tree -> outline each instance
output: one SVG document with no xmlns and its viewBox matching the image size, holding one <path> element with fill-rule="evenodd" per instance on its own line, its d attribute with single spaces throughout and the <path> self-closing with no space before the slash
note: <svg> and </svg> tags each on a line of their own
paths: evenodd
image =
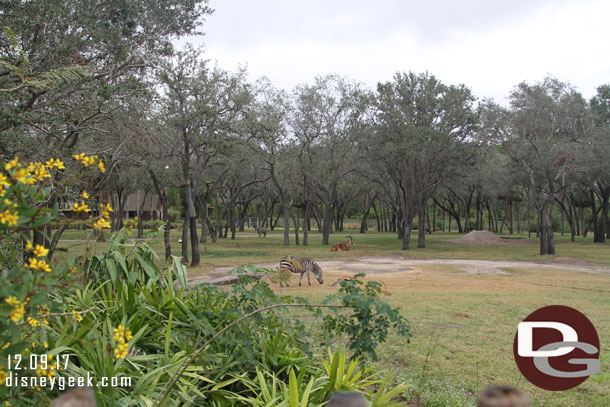
<svg viewBox="0 0 610 407">
<path fill-rule="evenodd" d="M 313 86 L 301 85 L 296 88 L 293 97 L 293 113 L 291 119 L 291 127 L 300 143 L 307 158 L 300 161 L 307 166 L 306 173 L 309 177 L 305 184 L 311 185 L 324 205 L 323 239 L 321 244 L 328 245 L 333 225 L 334 208 L 337 203 L 337 193 L 339 184 L 344 182 L 346 176 L 357 169 L 358 163 L 356 157 L 358 142 L 370 128 L 370 94 L 360 85 L 335 75 L 316 78 Z"/>
<path fill-rule="evenodd" d="M 589 164 L 587 174 L 591 187 L 592 213 L 594 228 L 594 242 L 601 243 L 605 242 L 606 238 L 610 238 L 610 228 L 608 216 L 610 193 L 610 165 L 608 162 L 608 157 L 610 153 L 610 85 L 603 85 L 597 88 L 597 94 L 590 100 L 590 108 L 593 120 L 589 139 L 590 141 L 587 146 L 581 159 L 586 160 Z M 600 218 L 598 223 L 594 200 L 593 192 L 600 199 Z"/>
<path fill-rule="evenodd" d="M 96 125 L 103 122 L 111 112 L 106 103 L 119 97 L 145 79 L 147 71 L 160 56 L 170 54 L 173 48 L 172 40 L 179 36 L 196 34 L 204 16 L 212 12 L 205 0 L 171 0 L 162 2 L 143 0 L 95 1 L 77 0 L 69 2 L 54 0 L 8 0 L 1 3 L 2 25 L 9 28 L 0 39 L 0 89 L 16 89 L 11 93 L 1 92 L 0 136 L 5 147 L 4 139 L 17 130 L 32 137 L 42 138 L 46 143 L 38 143 L 56 151 L 70 149 L 85 135 L 95 131 Z M 13 149 L 19 144 L 11 144 Z"/>
<path fill-rule="evenodd" d="M 520 167 L 528 181 L 530 193 L 537 210 L 540 236 L 540 255 L 555 254 L 555 247 L 552 220 L 552 206 L 558 193 L 563 187 L 563 178 L 568 170 L 578 165 L 576 158 L 578 149 L 587 131 L 585 102 L 579 93 L 570 86 L 553 78 L 546 78 L 541 82 L 531 85 L 524 82 L 514 88 L 510 97 L 511 107 L 510 112 L 491 103 L 485 108 L 486 124 L 493 137 L 500 141 L 506 152 Z"/>
<path fill-rule="evenodd" d="M 230 135 L 236 120 L 250 100 L 250 91 L 244 80 L 245 72 L 241 71 L 235 74 L 231 74 L 218 68 L 208 68 L 207 63 L 200 60 L 200 53 L 191 47 L 177 53 L 174 58 L 164 63 L 160 72 L 160 79 L 165 91 L 162 97 L 168 125 L 173 129 L 173 136 L 180 147 L 174 151 L 181 164 L 187 210 L 185 217 L 185 232 L 189 228 L 192 251 L 191 266 L 199 265 L 199 241 L 197 237 L 195 198 L 199 191 L 202 176 L 210 159 L 217 154 L 216 146 Z M 183 257 L 188 241 L 184 233 L 183 238 Z"/>
<path fill-rule="evenodd" d="M 290 141 L 288 140 L 287 125 L 286 121 L 288 113 L 287 97 L 285 93 L 274 88 L 267 79 L 261 79 L 257 85 L 257 100 L 252 104 L 252 109 L 249 113 L 248 128 L 254 154 L 259 154 L 264 164 L 263 168 L 268 174 L 270 180 L 278 195 L 284 217 L 284 245 L 289 246 L 289 229 L 293 198 L 287 182 L 285 168 L 284 163 L 289 161 L 291 166 L 296 161 L 294 154 L 290 155 Z"/>
<path fill-rule="evenodd" d="M 474 99 L 469 89 L 462 86 L 446 86 L 431 75 L 427 73 L 417 75 L 412 73 L 396 73 L 393 82 L 379 83 L 377 94 L 377 129 L 367 145 L 370 158 L 379 168 L 378 172 L 386 178 L 400 206 L 402 221 L 403 250 L 408 250 L 414 216 L 419 216 L 419 238 L 418 247 L 425 247 L 425 230 L 424 225 L 426 203 L 446 176 L 467 157 L 465 153 L 466 141 L 476 128 L 477 119 L 472 107 Z"/>
</svg>

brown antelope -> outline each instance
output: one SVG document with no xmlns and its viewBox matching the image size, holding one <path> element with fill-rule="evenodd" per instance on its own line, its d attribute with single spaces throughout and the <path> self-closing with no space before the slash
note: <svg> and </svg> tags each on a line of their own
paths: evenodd
<svg viewBox="0 0 610 407">
<path fill-rule="evenodd" d="M 348 240 L 350 241 L 343 242 L 336 245 L 332 247 L 331 251 L 335 252 L 348 251 L 349 251 L 350 247 L 356 244 L 353 240 L 351 236 L 345 236 L 350 239 Z"/>
</svg>

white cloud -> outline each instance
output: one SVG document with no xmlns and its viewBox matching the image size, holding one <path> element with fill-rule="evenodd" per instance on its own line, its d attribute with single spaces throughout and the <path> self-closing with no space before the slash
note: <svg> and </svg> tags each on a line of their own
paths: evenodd
<svg viewBox="0 0 610 407">
<path fill-rule="evenodd" d="M 379 81 L 390 80 L 395 71 L 428 71 L 446 83 L 463 83 L 472 88 L 477 96 L 494 97 L 501 102 L 513 86 L 524 80 L 534 82 L 550 74 L 579 88 L 587 98 L 592 96 L 597 86 L 610 81 L 610 56 L 606 42 L 610 35 L 610 5 L 599 1 L 552 1 L 540 2 L 518 1 L 499 9 L 489 7 L 490 2 L 481 0 L 436 2 L 406 2 L 385 0 L 378 3 L 359 1 L 308 2 L 252 1 L 223 0 L 211 4 L 217 10 L 204 26 L 207 57 L 218 61 L 219 65 L 231 69 L 247 64 L 251 77 L 267 76 L 279 87 L 290 89 L 299 83 L 311 81 L 318 74 L 336 73 L 364 82 L 372 88 Z"/>
</svg>

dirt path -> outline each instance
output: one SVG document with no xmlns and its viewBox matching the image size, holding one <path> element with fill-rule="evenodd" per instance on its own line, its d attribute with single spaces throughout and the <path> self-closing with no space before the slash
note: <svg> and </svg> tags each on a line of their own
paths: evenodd
<svg viewBox="0 0 610 407">
<path fill-rule="evenodd" d="M 605 274 L 610 275 L 610 267 L 569 259 L 558 258 L 550 261 L 515 261 L 493 260 L 443 259 L 407 259 L 399 257 L 366 257 L 355 259 L 317 262 L 327 275 L 347 275 L 359 273 L 375 274 L 390 273 L 421 273 L 417 269 L 422 266 L 430 266 L 447 265 L 454 266 L 468 274 L 509 274 L 502 268 L 530 268 L 572 271 L 588 273 Z M 206 283 L 222 285 L 229 284 L 237 278 L 225 274 L 234 267 L 217 267 L 208 275 L 194 277 L 188 280 L 191 285 Z M 257 267 L 276 268 L 278 263 L 256 264 Z"/>
</svg>

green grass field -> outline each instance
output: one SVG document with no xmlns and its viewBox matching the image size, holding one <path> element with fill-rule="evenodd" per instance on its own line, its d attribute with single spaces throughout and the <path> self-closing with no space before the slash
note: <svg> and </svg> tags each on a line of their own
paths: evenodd
<svg viewBox="0 0 610 407">
<path fill-rule="evenodd" d="M 432 265 L 416 266 L 413 272 L 370 275 L 366 278 L 382 280 L 392 294 L 386 301 L 401 308 L 403 315 L 410 321 L 413 337 L 410 344 L 394 336 L 381 346 L 379 366 L 394 382 L 409 381 L 418 392 L 426 395 L 421 401 L 422 406 L 466 406 L 475 404 L 473 395 L 487 385 L 500 383 L 518 386 L 532 397 L 534 406 L 610 406 L 610 382 L 600 382 L 591 378 L 577 388 L 563 392 L 547 392 L 530 385 L 520 374 L 513 359 L 512 346 L 517 324 L 533 311 L 545 305 L 558 304 L 574 307 L 587 315 L 596 327 L 602 344 L 602 359 L 610 350 L 610 275 L 535 268 L 501 268 L 507 274 L 468 274 L 458 266 Z M 305 256 L 320 260 L 354 259 L 379 256 L 424 259 L 462 259 L 546 261 L 564 263 L 610 265 L 610 244 L 593 244 L 591 236 L 587 238 L 578 237 L 576 243 L 571 243 L 568 236 L 557 236 L 557 256 L 539 257 L 537 241 L 522 239 L 519 243 L 496 246 L 470 246 L 453 244 L 450 240 L 461 236 L 456 234 L 434 234 L 428 237 L 427 249 L 416 249 L 415 235 L 411 251 L 400 251 L 401 243 L 394 234 L 372 232 L 364 236 L 350 231 L 357 244 L 349 252 L 331 253 L 328 246 L 321 246 L 321 236 L 316 233 L 311 234 L 309 246 L 284 246 L 277 230 L 266 238 L 240 237 L 235 240 L 220 239 L 218 243 L 201 245 L 201 265 L 189 271 L 191 275 L 206 273 L 215 267 L 276 262 L 287 254 Z M 325 284 L 284 289 L 285 293 L 318 300 L 337 289 L 332 284 L 334 275 L 325 275 Z M 60 245 L 70 250 L 61 256 L 74 256 L 82 253 L 88 243 L 79 240 L 86 238 L 84 232 L 68 231 Z M 178 231 L 172 231 L 172 252 L 179 256 Z M 162 241 L 158 237 L 151 242 L 158 253 L 162 253 Z M 340 242 L 349 231 L 332 236 L 331 245 Z M 610 361 L 602 364 L 602 373 L 610 374 Z M 101 250 L 105 244 L 99 244 L 94 250 Z"/>
</svg>

